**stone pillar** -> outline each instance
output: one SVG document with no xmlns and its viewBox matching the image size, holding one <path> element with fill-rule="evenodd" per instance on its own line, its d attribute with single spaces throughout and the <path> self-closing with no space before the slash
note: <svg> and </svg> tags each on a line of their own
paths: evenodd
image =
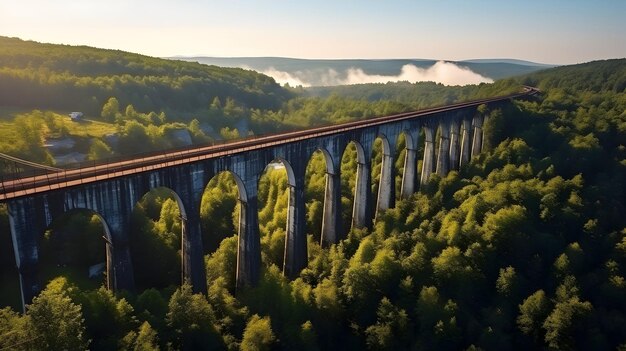
<svg viewBox="0 0 626 351">
<path fill-rule="evenodd" d="M 458 121 L 453 121 L 450 125 L 450 149 L 449 153 L 450 157 L 450 170 L 459 170 L 459 129 L 460 127 Z"/>
<path fill-rule="evenodd" d="M 371 226 L 371 213 L 370 209 L 371 193 L 371 185 L 370 163 L 358 163 L 357 165 L 357 170 L 353 212 L 352 227 L 357 228 L 363 228 Z"/>
<path fill-rule="evenodd" d="M 483 131 L 482 129 L 483 125 L 483 116 L 478 115 L 474 117 L 473 124 L 473 137 L 471 157 L 474 157 L 481 153 L 482 149 L 482 145 Z"/>
<path fill-rule="evenodd" d="M 415 192 L 416 186 L 417 156 L 417 150 L 407 148 L 405 151 L 405 156 L 403 173 L 401 189 L 401 199 L 407 199 Z"/>
<path fill-rule="evenodd" d="M 111 242 L 107 239 L 105 244 L 106 256 L 106 288 L 113 291 L 115 290 L 116 282 L 115 276 L 114 249 Z"/>
<path fill-rule="evenodd" d="M 388 154 L 383 153 L 382 158 L 381 171 L 377 199 L 376 217 L 380 211 L 383 211 L 395 206 L 395 181 L 393 160 L 393 156 Z"/>
<path fill-rule="evenodd" d="M 8 210 L 11 233 L 16 263 L 19 274 L 22 306 L 25 311 L 25 304 L 30 304 L 33 298 L 39 293 L 42 288 L 38 278 L 39 249 L 38 242 L 38 236 L 42 236 L 46 228 L 44 205 L 40 198 L 21 198 L 8 202 Z"/>
<path fill-rule="evenodd" d="M 191 284 L 193 292 L 206 294 L 207 288 L 206 274 L 204 264 L 204 257 L 201 233 L 199 213 L 199 209 L 191 209 L 188 207 L 187 217 L 182 219 L 182 248 L 183 266 L 182 268 L 183 280 Z"/>
<path fill-rule="evenodd" d="M 471 135 L 471 121 L 468 119 L 463 119 L 462 122 L 463 130 L 462 132 L 461 149 L 460 166 L 463 166 L 469 163 L 470 159 L 471 145 L 472 136 Z"/>
<path fill-rule="evenodd" d="M 422 169 L 420 185 L 422 186 L 426 185 L 428 181 L 433 170 L 434 153 L 433 132 L 432 128 L 428 127 L 424 127 L 425 136 L 424 153 L 422 165 Z"/>
<path fill-rule="evenodd" d="M 260 236 L 258 220 L 258 209 L 256 181 L 251 181 L 246 183 L 247 202 L 239 200 L 240 206 L 237 265 L 236 280 L 236 289 L 240 289 L 249 286 L 254 285 L 258 282 L 260 275 L 261 256 L 260 251 Z"/>
<path fill-rule="evenodd" d="M 438 151 L 437 160 L 436 172 L 439 176 L 444 177 L 446 176 L 449 170 L 450 158 L 449 159 L 450 145 L 450 129 L 448 124 L 444 122 L 440 124 L 441 129 L 441 133 Z"/>
<path fill-rule="evenodd" d="M 336 174 L 326 173 L 326 184 L 324 202 L 324 206 L 322 223 L 320 243 L 323 247 L 323 243 L 333 244 L 338 242 L 342 235 L 341 230 L 341 188 L 340 175 Z"/>
<path fill-rule="evenodd" d="M 116 233 L 114 229 L 110 229 L 114 240 L 113 245 L 113 256 L 112 260 L 114 263 L 114 290 L 119 291 L 123 290 L 130 291 L 135 291 L 134 275 L 130 251 L 130 248 L 127 236 L 130 231 L 128 225 L 122 226 L 127 230 L 123 233 Z"/>
<path fill-rule="evenodd" d="M 288 185 L 289 196 L 288 201 L 287 226 L 286 231 L 286 237 L 283 268 L 283 274 L 291 279 L 295 278 L 306 265 L 308 260 L 307 253 L 307 243 L 305 229 L 305 216 L 306 212 L 304 198 L 304 175 L 300 177 L 296 177 L 296 185 Z"/>
</svg>

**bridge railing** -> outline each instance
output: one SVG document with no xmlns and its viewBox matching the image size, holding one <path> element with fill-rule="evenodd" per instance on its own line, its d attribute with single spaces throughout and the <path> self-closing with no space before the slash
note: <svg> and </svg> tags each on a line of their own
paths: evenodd
<svg viewBox="0 0 626 351">
<path fill-rule="evenodd" d="M 131 168 L 138 164 L 149 164 L 150 162 L 169 163 L 181 158 L 193 151 L 204 148 L 212 147 L 213 151 L 219 151 L 221 146 L 236 142 L 248 141 L 265 137 L 267 135 L 254 135 L 234 140 L 219 140 L 159 150 L 154 150 L 140 153 L 110 157 L 97 160 L 91 160 L 71 163 L 63 165 L 57 165 L 58 171 L 28 167 L 20 163 L 0 158 L 0 200 L 6 199 L 6 192 L 22 192 L 26 194 L 28 189 L 32 189 L 37 187 L 46 186 L 51 190 L 60 184 L 71 182 L 84 177 L 96 177 L 110 172 L 108 165 L 117 165 L 116 171 L 125 168 L 118 165 L 128 162 L 127 168 Z"/>
<path fill-rule="evenodd" d="M 60 169 L 59 171 L 54 171 L 29 167 L 13 161 L 0 159 L 0 183 L 6 181 L 27 178 L 49 174 L 63 173 L 63 171 L 90 169 L 99 166 L 133 160 L 138 161 L 144 160 L 152 157 L 175 153 L 180 153 L 202 147 L 215 146 L 226 144 L 235 140 L 219 140 L 210 142 L 196 143 L 191 145 L 150 151 L 109 157 L 96 160 L 88 160 L 53 166 Z M 251 136 L 238 139 L 236 140 L 247 140 L 257 138 L 260 136 Z"/>
</svg>

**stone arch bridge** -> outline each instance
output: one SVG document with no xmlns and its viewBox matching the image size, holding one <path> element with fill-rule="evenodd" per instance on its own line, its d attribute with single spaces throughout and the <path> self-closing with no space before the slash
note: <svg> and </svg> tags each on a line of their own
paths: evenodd
<svg viewBox="0 0 626 351">
<path fill-rule="evenodd" d="M 332 244 L 342 238 L 341 225 L 340 165 L 344 150 L 350 141 L 357 145 L 357 176 L 352 221 L 354 227 L 369 227 L 377 212 L 394 206 L 395 196 L 393 160 L 397 141 L 401 134 L 405 135 L 406 148 L 400 197 L 407 198 L 426 182 L 432 172 L 443 176 L 465 164 L 482 149 L 484 117 L 477 113 L 478 106 L 484 104 L 491 108 L 534 93 L 535 89 L 525 87 L 522 93 L 383 117 L 301 131 L 247 139 L 230 143 L 163 153 L 159 155 L 3 181 L 0 185 L 0 202 L 7 202 L 13 244 L 20 280 L 23 304 L 29 303 L 42 287 L 37 274 L 39 262 L 39 239 L 52 221 L 69 211 L 83 209 L 95 212 L 104 222 L 108 257 L 107 282 L 111 289 L 134 289 L 134 279 L 129 244 L 130 217 L 134 207 L 144 194 L 157 187 L 166 187 L 173 191 L 183 219 L 182 239 L 183 277 L 191 283 L 195 291 L 206 292 L 206 281 L 200 225 L 200 205 L 202 195 L 210 179 L 221 172 L 228 171 L 234 175 L 239 190 L 240 214 L 236 281 L 238 287 L 257 283 L 259 278 L 261 259 L 257 204 L 258 181 L 266 166 L 273 161 L 281 161 L 287 170 L 289 195 L 284 272 L 289 277 L 296 276 L 307 264 L 304 187 L 305 169 L 313 152 L 321 150 L 326 161 L 326 185 L 321 240 Z M 378 195 L 371 193 L 371 156 L 375 138 L 382 139 L 383 155 Z M 417 155 L 418 141 L 423 130 L 424 155 Z M 417 161 L 421 156 L 423 165 L 421 174 L 417 174 Z"/>
</svg>

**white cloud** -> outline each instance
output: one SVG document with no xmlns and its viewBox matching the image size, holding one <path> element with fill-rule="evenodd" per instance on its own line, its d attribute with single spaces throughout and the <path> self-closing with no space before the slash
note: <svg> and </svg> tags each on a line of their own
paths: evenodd
<svg viewBox="0 0 626 351">
<path fill-rule="evenodd" d="M 420 68 L 413 65 L 409 64 L 403 66 L 399 75 L 394 76 L 374 75 L 370 75 L 366 73 L 361 69 L 350 68 L 347 72 L 347 77 L 342 84 L 384 83 L 398 81 L 407 81 L 412 83 L 424 81 L 430 81 L 447 85 L 463 85 L 484 83 L 491 83 L 493 80 L 476 73 L 467 68 L 462 67 L 450 62 L 439 61 L 433 65 L 427 68 Z"/>
<path fill-rule="evenodd" d="M 468 68 L 462 67 L 450 62 L 440 61 L 427 68 L 420 68 L 411 64 L 404 65 L 399 75 L 381 75 L 369 74 L 365 72 L 360 68 L 352 68 L 348 69 L 342 74 L 333 69 L 329 69 L 323 72 L 317 71 L 305 71 L 287 72 L 278 70 L 273 67 L 259 72 L 272 77 L 281 85 L 287 83 L 291 86 L 301 86 L 305 87 L 316 86 L 325 86 L 392 82 L 403 81 L 407 81 L 412 83 L 426 81 L 430 81 L 447 85 L 462 85 L 486 83 L 490 83 L 494 80 L 474 72 Z M 251 67 L 243 67 L 249 69 Z"/>
<path fill-rule="evenodd" d="M 272 67 L 268 69 L 260 72 L 261 73 L 269 76 L 273 78 L 278 83 L 282 85 L 286 84 L 286 83 L 293 87 L 300 86 L 307 87 L 311 86 L 311 84 L 302 80 L 302 79 L 296 76 L 301 72 L 296 72 L 293 74 L 283 71 L 279 71 Z"/>
</svg>

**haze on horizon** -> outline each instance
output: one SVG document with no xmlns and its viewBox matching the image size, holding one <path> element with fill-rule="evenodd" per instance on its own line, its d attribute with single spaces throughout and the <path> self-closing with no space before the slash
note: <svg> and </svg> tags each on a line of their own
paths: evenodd
<svg viewBox="0 0 626 351">
<path fill-rule="evenodd" d="M 18 1 L 0 0 L 0 35 L 17 37 L 28 40 L 115 49 L 162 57 L 179 55 L 227 57 L 257 57 L 266 56 L 308 58 L 421 58 L 441 60 L 458 60 L 484 58 L 513 58 L 553 64 L 579 63 L 599 59 L 626 57 L 626 22 L 622 19 L 626 11 L 626 1 L 604 0 L 591 1 L 573 0 L 506 2 L 491 0 L 472 2 L 462 0 L 430 1 L 393 0 L 387 1 L 361 0 L 303 2 L 282 0 L 216 0 L 208 2 L 181 0 L 175 4 L 164 0 L 121 0 L 99 1 L 61 0 L 53 2 L 45 0 L 28 0 Z"/>
</svg>

